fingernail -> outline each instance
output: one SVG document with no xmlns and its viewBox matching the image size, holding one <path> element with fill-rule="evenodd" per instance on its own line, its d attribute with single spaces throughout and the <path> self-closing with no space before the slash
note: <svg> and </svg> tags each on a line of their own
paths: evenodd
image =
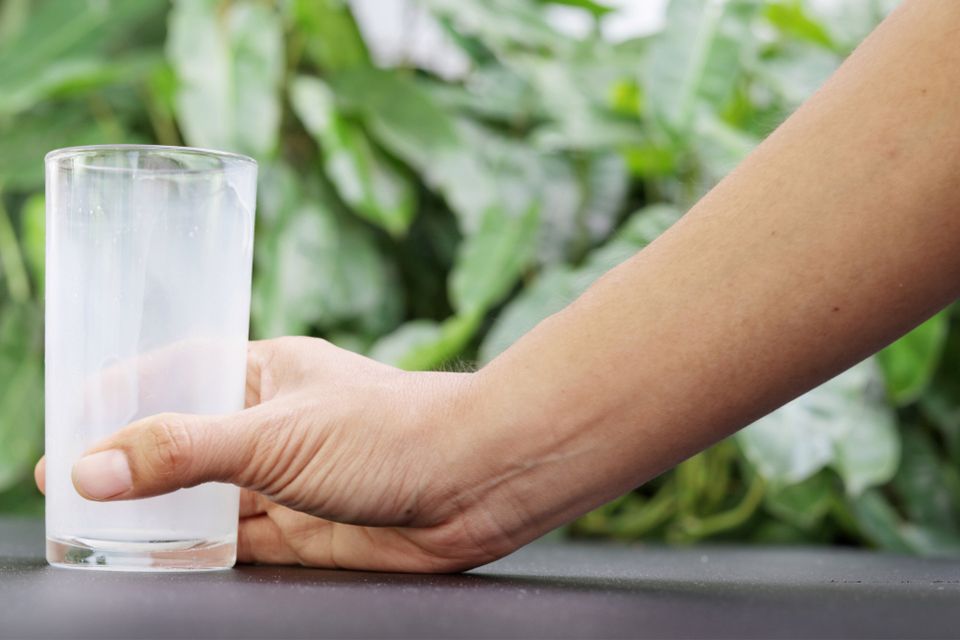
<svg viewBox="0 0 960 640">
<path fill-rule="evenodd" d="M 73 480 L 78 489 L 85 495 L 93 499 L 101 500 L 111 498 L 127 491 L 132 488 L 132 477 L 127 456 L 120 450 L 114 449 L 98 452 L 81 458 L 75 465 L 73 469 Z"/>
</svg>

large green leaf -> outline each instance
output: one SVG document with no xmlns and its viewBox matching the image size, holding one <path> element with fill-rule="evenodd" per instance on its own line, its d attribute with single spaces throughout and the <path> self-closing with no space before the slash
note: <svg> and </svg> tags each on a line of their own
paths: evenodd
<svg viewBox="0 0 960 640">
<path fill-rule="evenodd" d="M 395 235 L 403 235 L 412 220 L 415 210 L 415 194 L 412 186 L 388 158 L 372 145 L 363 129 L 340 114 L 334 102 L 334 96 L 320 79 L 301 76 L 293 80 L 290 90 L 292 104 L 300 119 L 321 146 L 327 174 L 343 199 L 359 214 Z"/>
<path fill-rule="evenodd" d="M 335 94 L 345 107 L 360 115 L 377 139 L 393 153 L 418 170 L 429 174 L 432 166 L 445 160 L 447 155 L 459 151 L 460 141 L 454 120 L 415 80 L 401 72 L 365 68 L 340 71 L 332 76 L 330 81 Z"/>
<path fill-rule="evenodd" d="M 956 497 L 951 492 L 951 474 L 956 475 L 957 469 L 950 464 L 941 461 L 936 445 L 920 425 L 912 425 L 903 431 L 903 449 L 902 462 L 893 483 L 904 510 L 912 522 L 922 525 L 960 534 L 960 504 L 955 503 Z"/>
<path fill-rule="evenodd" d="M 825 473 L 818 473 L 797 484 L 777 487 L 764 495 L 764 507 L 778 517 L 799 527 L 808 530 L 818 526 L 829 511 L 833 503 L 833 489 L 830 476 Z"/>
<path fill-rule="evenodd" d="M 531 283 L 501 312 L 480 348 L 480 358 L 482 362 L 489 362 L 542 320 L 565 307 L 590 286 L 593 282 L 607 271 L 630 257 L 660 235 L 680 217 L 680 212 L 671 206 L 655 205 L 635 213 L 623 226 L 612 240 L 589 255 L 583 266 L 575 270 L 563 265 L 547 269 Z"/>
<path fill-rule="evenodd" d="M 265 188 L 259 200 L 264 214 L 254 287 L 253 314 L 257 334 L 261 337 L 303 333 L 313 326 L 331 328 L 348 324 L 361 331 L 376 334 L 395 324 L 400 310 L 398 296 L 391 269 L 380 253 L 368 229 L 340 212 L 318 184 L 308 181 L 304 190 L 291 170 L 279 165 L 265 171 Z"/>
<path fill-rule="evenodd" d="M 530 81 L 512 69 L 506 68 L 498 64 L 485 64 L 471 71 L 469 82 L 458 84 L 432 82 L 424 83 L 423 87 L 437 103 L 450 112 L 454 111 L 492 121 L 496 121 L 515 126 L 522 126 L 532 121 L 537 121 L 547 116 L 542 109 L 542 97 L 537 95 Z"/>
<path fill-rule="evenodd" d="M 896 405 L 902 406 L 916 401 L 928 386 L 939 363 L 949 328 L 949 318 L 945 311 L 932 317 L 880 352 L 877 357 L 883 371 L 890 397 Z"/>
<path fill-rule="evenodd" d="M 29 109 L 46 99 L 90 92 L 111 84 L 134 84 L 158 65 L 161 59 L 159 55 L 136 56 L 132 55 L 117 61 L 110 61 L 99 57 L 83 58 L 69 58 L 44 67 L 37 75 L 17 78 L 5 86 L 0 83 L 0 117 L 11 116 Z"/>
<path fill-rule="evenodd" d="M 776 485 L 795 484 L 808 478 L 828 465 L 838 471 L 849 493 L 860 494 L 867 488 L 890 480 L 897 468 L 900 446 L 894 414 L 886 405 L 878 391 L 881 379 L 874 359 L 868 359 L 800 397 L 741 431 L 737 436 L 746 456 L 762 475 Z"/>
<path fill-rule="evenodd" d="M 289 18 L 297 28 L 307 55 L 322 69 L 331 71 L 369 65 L 369 57 L 357 25 L 350 12 L 349 5 L 343 0 L 290 0 L 286 5 Z"/>
<path fill-rule="evenodd" d="M 955 467 L 960 469 L 960 365 L 960 328 L 954 319 L 953 326 L 947 338 L 940 364 L 929 387 L 920 399 L 919 404 L 925 416 L 936 426 L 946 446 L 946 452 Z"/>
<path fill-rule="evenodd" d="M 960 537 L 956 533 L 932 527 L 917 525 L 903 520 L 890 503 L 877 489 L 871 489 L 860 495 L 851 499 L 852 512 L 864 535 L 877 546 L 892 551 L 932 556 L 955 556 L 960 554 Z"/>
<path fill-rule="evenodd" d="M 704 194 L 742 162 L 745 157 L 761 142 L 757 138 L 746 132 L 729 125 L 706 108 L 699 112 L 694 125 L 697 138 L 697 144 L 694 153 L 700 165 L 701 171 L 699 189 L 694 193 L 698 197 Z"/>
<path fill-rule="evenodd" d="M 777 0 L 766 4 L 763 13 L 765 18 L 785 35 L 802 41 L 814 43 L 828 49 L 835 47 L 832 37 L 824 25 L 814 18 L 805 10 L 804 3 L 800 0 Z"/>
<path fill-rule="evenodd" d="M 421 174 L 426 184 L 445 198 L 457 216 L 461 229 L 468 236 L 476 232 L 490 209 L 499 208 L 509 217 L 523 217 L 531 206 L 542 200 L 546 180 L 543 157 L 527 145 L 519 143 L 468 120 L 458 120 L 444 110 L 428 91 L 410 78 L 396 72 L 365 69 L 338 73 L 332 79 L 332 89 L 345 107 L 360 116 L 378 142 Z"/>
<path fill-rule="evenodd" d="M 454 308 L 463 315 L 479 314 L 500 301 L 510 290 L 532 257 L 539 222 L 540 206 L 536 203 L 520 215 L 513 214 L 499 207 L 493 207 L 487 211 L 477 232 L 465 238 L 450 277 L 450 295 Z"/>
<path fill-rule="evenodd" d="M 548 121 L 538 127 L 532 139 L 541 148 L 555 150 L 568 150 L 572 149 L 592 151 L 620 148 L 640 143 L 645 139 L 646 132 L 640 121 L 631 114 L 624 116 L 613 111 L 613 96 L 617 86 L 633 79 L 640 61 L 632 55 L 624 55 L 616 50 L 603 48 L 602 52 L 589 48 L 564 57 L 550 58 L 526 56 L 511 60 L 510 67 L 530 82 L 541 102 L 537 112 L 544 114 Z"/>
<path fill-rule="evenodd" d="M 149 38 L 138 32 L 146 24 L 158 17 L 158 12 L 165 4 L 160 0 L 144 0 L 140 2 L 124 2 L 120 0 L 77 0 L 69 3 L 53 1 L 32 3 L 29 12 L 11 18 L 9 33 L 0 43 L 0 116 L 9 116 L 32 108 L 42 100 L 78 85 L 93 89 L 101 85 L 135 80 L 145 65 L 154 63 L 151 56 L 144 57 L 133 50 L 119 60 L 112 60 L 109 55 L 111 49 L 121 44 L 129 46 L 131 35 L 149 43 Z"/>
<path fill-rule="evenodd" d="M 0 179 L 7 190 L 32 191 L 42 188 L 44 177 L 43 157 L 49 150 L 69 146 L 95 144 L 104 140 L 107 133 L 98 121 L 74 105 L 66 105 L 58 107 L 46 107 L 10 120 L 8 125 L 0 124 Z"/>
<path fill-rule="evenodd" d="M 595 153 L 572 159 L 554 155 L 542 159 L 544 185 L 542 190 L 544 218 L 538 242 L 538 256 L 541 262 L 550 264 L 581 258 L 586 251 L 608 237 L 622 215 L 628 194 L 629 182 L 628 170 L 622 155 L 614 153 Z"/>
<path fill-rule="evenodd" d="M 177 0 L 171 13 L 167 46 L 167 55 L 180 83 L 176 99 L 177 116 L 188 142 L 195 146 L 239 152 L 262 158 L 270 156 L 276 147 L 280 117 L 280 87 L 284 64 L 283 25 L 279 14 L 267 4 L 250 0 L 238 0 L 225 5 L 217 0 Z"/>
<path fill-rule="evenodd" d="M 545 18 L 543 7 L 530 0 L 486 0 L 482 2 L 463 2 L 459 0 L 422 0 L 437 16 L 451 23 L 456 30 L 463 34 L 481 39 L 488 46 L 502 54 L 517 50 L 549 51 L 554 52 L 563 51 L 573 44 L 551 27 Z"/>
<path fill-rule="evenodd" d="M 766 86 L 773 90 L 789 109 L 796 108 L 816 91 L 838 67 L 842 60 L 838 55 L 822 48 L 810 46 L 790 46 L 756 64 L 756 73 Z"/>
<path fill-rule="evenodd" d="M 467 120 L 459 120 L 457 130 L 463 145 L 458 154 L 451 154 L 448 161 L 432 170 L 432 179 L 438 184 L 457 217 L 460 228 L 467 237 L 477 232 L 491 209 L 501 209 L 507 217 L 516 219 L 527 215 L 531 208 L 541 208 L 547 197 L 549 157 L 526 145 Z"/>
<path fill-rule="evenodd" d="M 399 73 L 370 69 L 356 69 L 336 74 L 332 79 L 333 91 L 345 107 L 360 116 L 376 140 L 392 153 L 420 173 L 427 185 L 446 198 L 457 215 L 462 229 L 469 233 L 477 228 L 485 211 L 498 202 L 501 187 L 481 156 L 481 151 L 474 143 L 481 142 L 475 127 L 462 127 L 440 104 L 432 95 L 412 79 Z M 465 140 L 471 134 L 474 140 Z"/>
<path fill-rule="evenodd" d="M 864 0 L 840 2 L 825 2 L 821 0 L 804 0 L 807 15 L 814 21 L 822 25 L 828 33 L 830 38 L 841 51 L 849 52 L 863 40 L 888 13 L 898 4 L 898 0 Z"/>
<path fill-rule="evenodd" d="M 721 108 L 730 97 L 738 79 L 738 70 L 742 68 L 741 59 L 742 51 L 752 45 L 754 37 L 749 22 L 759 5 L 751 0 L 731 0 L 705 3 L 700 0 L 673 0 L 669 4 L 665 29 L 655 38 L 645 62 L 643 83 L 651 114 L 675 133 L 683 135 L 689 134 L 700 104 L 706 104 L 716 109 Z"/>
<path fill-rule="evenodd" d="M 370 357 L 390 365 L 409 370 L 425 370 L 437 368 L 459 354 L 475 332 L 481 319 L 479 313 L 462 316 L 454 316 L 442 323 L 429 320 L 413 320 L 403 325 L 374 344 L 369 353 Z"/>
</svg>

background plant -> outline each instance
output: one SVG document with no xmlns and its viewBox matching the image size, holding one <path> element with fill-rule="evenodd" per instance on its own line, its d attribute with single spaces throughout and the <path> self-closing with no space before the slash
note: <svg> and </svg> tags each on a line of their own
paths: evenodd
<svg viewBox="0 0 960 640">
<path fill-rule="evenodd" d="M 598 29 L 578 39 L 557 31 L 544 16 L 549 4 L 570 5 L 599 21 L 609 9 L 591 0 L 422 0 L 471 63 L 463 79 L 447 80 L 411 66 L 376 68 L 348 5 L 338 0 L 2 1 L 0 8 L 0 511 L 35 513 L 41 508 L 29 472 L 42 447 L 43 153 L 56 147 L 105 142 L 184 144 L 241 151 L 261 161 L 253 314 L 255 337 L 305 332 L 412 370 L 485 363 L 543 318 L 572 300 L 600 274 L 653 240 L 808 96 L 892 7 L 889 0 L 672 0 L 663 32 L 620 43 L 605 42 Z M 915 553 L 950 553 L 960 547 L 960 319 L 949 311 L 940 314 L 885 351 L 665 475 L 575 522 L 570 535 L 687 542 L 712 538 L 781 542 L 863 543 Z"/>
</svg>

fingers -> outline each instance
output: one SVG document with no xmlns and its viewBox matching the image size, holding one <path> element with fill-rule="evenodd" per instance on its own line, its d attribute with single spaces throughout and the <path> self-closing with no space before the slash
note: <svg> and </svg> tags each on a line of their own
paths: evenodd
<svg viewBox="0 0 960 640">
<path fill-rule="evenodd" d="M 78 493 L 90 500 L 117 500 L 154 496 L 209 481 L 221 481 L 242 485 L 253 480 L 248 471 L 250 461 L 257 458 L 258 439 L 256 426 L 258 421 L 268 419 L 264 413 L 253 409 L 226 416 L 204 416 L 180 414 L 162 414 L 144 419 L 126 427 L 90 451 L 73 468 L 73 481 Z"/>
<path fill-rule="evenodd" d="M 237 560 L 241 563 L 283 564 L 300 564 L 300 559 L 287 543 L 279 526 L 265 514 L 253 517 L 242 519 L 239 525 L 237 547 Z"/>
<path fill-rule="evenodd" d="M 271 502 L 260 493 L 244 489 L 241 491 L 239 515 L 240 518 L 247 518 L 260 515 L 266 512 L 268 504 Z"/>
<path fill-rule="evenodd" d="M 45 457 L 42 457 L 37 463 L 34 470 L 34 476 L 37 487 L 41 493 L 45 494 Z"/>
<path fill-rule="evenodd" d="M 73 467 L 74 485 L 80 494 L 91 500 L 119 500 L 153 496 L 210 481 L 228 482 L 259 490 L 256 474 L 248 468 L 282 464 L 281 460 L 264 460 L 265 452 L 259 449 L 264 429 L 276 420 L 266 405 L 284 389 L 296 387 L 305 350 L 327 344 L 320 340 L 287 338 L 249 343 L 246 397 L 247 410 L 226 416 L 202 416 L 166 413 L 143 419 L 126 427 L 92 449 Z"/>
<path fill-rule="evenodd" d="M 245 406 L 250 407 L 267 402 L 280 393 L 282 388 L 295 386 L 302 381 L 302 360 L 309 348 L 326 342 L 315 338 L 301 338 L 286 337 L 267 340 L 248 342 L 247 361 Z"/>
</svg>

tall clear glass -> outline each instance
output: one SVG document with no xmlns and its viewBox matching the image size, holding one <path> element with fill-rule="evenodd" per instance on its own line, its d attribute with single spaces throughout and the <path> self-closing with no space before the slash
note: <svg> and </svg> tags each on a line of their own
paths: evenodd
<svg viewBox="0 0 960 640">
<path fill-rule="evenodd" d="M 221 414 L 242 409 L 244 403 L 257 166 L 253 159 L 233 154 L 179 147 L 119 145 L 60 149 L 46 155 L 46 513 L 47 559 L 53 565 L 122 570 L 195 570 L 227 568 L 235 563 L 239 492 L 234 486 L 212 483 L 154 498 L 99 504 L 80 497 L 71 483 L 71 468 L 86 449 L 134 420 L 162 412 Z"/>
</svg>

